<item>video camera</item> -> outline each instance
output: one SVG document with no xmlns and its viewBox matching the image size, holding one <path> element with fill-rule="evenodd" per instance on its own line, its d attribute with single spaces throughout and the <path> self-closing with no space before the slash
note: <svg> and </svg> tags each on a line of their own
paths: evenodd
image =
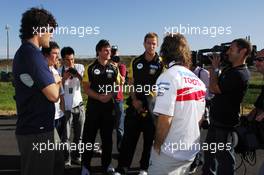
<svg viewBox="0 0 264 175">
<path fill-rule="evenodd" d="M 214 53 L 220 54 L 221 63 L 222 65 L 226 65 L 229 64 L 228 57 L 228 56 L 226 53 L 229 48 L 231 44 L 231 42 L 226 42 L 228 43 L 223 43 L 220 45 L 216 45 L 213 47 L 209 49 L 202 49 L 197 51 L 193 51 L 192 54 L 193 60 L 195 60 L 197 65 L 211 65 L 210 56 Z M 257 49 L 256 45 L 253 45 L 252 47 L 252 51 L 250 55 L 247 59 L 247 61 L 246 61 L 248 65 L 253 65 L 254 58 L 255 58 L 257 53 Z"/>
</svg>

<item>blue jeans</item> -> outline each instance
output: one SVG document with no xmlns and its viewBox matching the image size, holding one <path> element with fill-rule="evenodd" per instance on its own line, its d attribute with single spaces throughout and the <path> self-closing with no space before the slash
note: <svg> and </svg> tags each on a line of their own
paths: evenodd
<svg viewBox="0 0 264 175">
<path fill-rule="evenodd" d="M 232 130 L 223 128 L 219 128 L 214 126 L 210 126 L 208 130 L 208 133 L 206 138 L 205 143 L 207 143 L 209 148 L 208 150 L 204 150 L 204 158 L 203 175 L 234 175 L 235 167 L 235 158 L 233 146 L 231 144 L 229 140 L 229 135 Z M 224 150 L 223 147 L 217 149 L 217 146 L 221 144 L 221 145 L 225 144 Z M 229 147 L 225 147 L 228 143 Z M 216 149 L 212 149 L 213 147 L 216 148 Z"/>
<path fill-rule="evenodd" d="M 118 100 L 114 100 L 115 111 L 116 117 L 116 124 L 115 128 L 116 126 L 117 140 L 117 149 L 120 150 L 122 140 L 124 133 L 124 123 L 125 117 L 124 108 L 124 104 L 123 100 L 117 101 Z"/>
</svg>

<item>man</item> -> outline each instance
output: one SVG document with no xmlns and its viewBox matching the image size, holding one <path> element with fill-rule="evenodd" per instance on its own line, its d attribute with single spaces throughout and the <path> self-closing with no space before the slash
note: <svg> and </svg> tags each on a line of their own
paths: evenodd
<svg viewBox="0 0 264 175">
<path fill-rule="evenodd" d="M 158 45 L 158 35 L 155 33 L 147 33 L 144 39 L 145 52 L 140 56 L 132 60 L 129 71 L 129 84 L 135 87 L 140 87 L 143 89 L 148 89 L 148 92 L 143 92 L 139 90 L 139 93 L 135 88 L 135 91 L 130 93 L 130 97 L 128 100 L 128 109 L 126 110 L 125 127 L 125 132 L 123 138 L 120 154 L 118 161 L 118 171 L 122 173 L 126 173 L 131 164 L 135 150 L 141 132 L 143 132 L 143 150 L 140 162 L 140 175 L 146 175 L 149 163 L 150 154 L 155 132 L 154 121 L 154 117 L 152 112 L 153 106 L 153 93 L 151 90 L 161 72 L 162 72 L 163 68 L 160 58 L 156 52 L 155 52 Z"/>
<path fill-rule="evenodd" d="M 188 168 L 190 165 L 199 149 L 197 145 L 199 146 L 199 138 L 200 134 L 199 129 L 199 122 L 205 110 L 205 97 L 206 89 L 204 83 L 192 72 L 189 69 L 191 62 L 190 50 L 187 42 L 184 36 L 180 34 L 168 34 L 164 39 L 160 52 L 164 62 L 167 66 L 168 70 L 163 73 L 157 80 L 158 90 L 154 111 L 158 116 L 156 129 L 156 133 L 153 148 L 151 154 L 151 164 L 149 168 L 149 174 L 156 175 L 175 174 L 179 175 L 188 173 Z"/>
<path fill-rule="evenodd" d="M 57 25 L 56 21 L 50 12 L 44 9 L 32 8 L 31 9 L 22 14 L 20 33 L 22 44 L 15 54 L 13 65 L 13 71 L 16 103 L 18 120 L 17 119 L 16 135 L 19 151 L 21 155 L 21 175 L 35 175 L 37 174 L 44 175 L 63 174 L 63 168 L 61 171 L 60 167 L 55 167 L 55 150 L 45 150 L 41 152 L 39 150 L 39 145 L 47 144 L 49 143 L 54 144 L 54 114 L 55 116 L 54 102 L 58 101 L 59 97 L 59 91 L 61 79 L 59 75 L 53 75 L 48 66 L 47 61 L 40 51 L 40 47 L 49 47 L 49 42 L 51 34 L 47 27 L 48 26 L 55 28 Z"/>
<path fill-rule="evenodd" d="M 208 131 L 207 137 L 205 142 L 209 145 L 213 144 L 220 145 L 225 145 L 224 149 L 217 149 L 216 151 L 208 150 L 204 150 L 205 158 L 205 162 L 203 168 L 203 175 L 218 174 L 226 174 L 230 175 L 234 174 L 235 167 L 235 163 L 234 150 L 231 144 L 231 140 L 228 137 L 234 128 L 239 122 L 240 105 L 245 94 L 247 89 L 249 80 L 250 74 L 247 67 L 245 63 L 246 59 L 251 52 L 251 44 L 244 39 L 237 39 L 232 41 L 231 45 L 227 52 L 228 58 L 230 65 L 225 68 L 219 76 L 220 66 L 220 59 L 219 55 L 213 55 L 212 62 L 212 68 L 210 71 L 210 77 L 209 90 L 216 95 L 214 97 L 211 101 L 211 105 L 209 117 L 210 119 L 210 125 Z"/>
<path fill-rule="evenodd" d="M 259 122 L 264 122 L 264 104 L 263 106 L 264 98 L 264 86 L 262 86 L 262 88 L 261 92 L 256 101 L 254 105 L 255 107 L 249 114 L 247 117 L 252 120 L 253 119 L 257 120 Z M 264 75 L 264 49 L 262 49 L 262 50 L 258 52 L 256 57 L 255 60 L 255 64 L 257 71 Z M 264 160 L 262 164 L 262 165 L 259 171 L 259 175 L 263 175 L 264 173 Z M 263 129 L 264 131 L 264 128 Z"/>
<path fill-rule="evenodd" d="M 81 94 L 81 84 L 84 71 L 84 66 L 81 64 L 75 64 L 74 51 L 71 47 L 64 47 L 61 51 L 61 55 L 64 65 L 58 70 L 62 76 L 62 82 L 64 89 L 65 112 L 66 126 L 66 131 L 65 138 L 63 138 L 63 141 L 68 143 L 69 147 L 71 143 L 70 139 L 71 137 L 71 129 L 73 124 L 73 144 L 78 145 L 82 140 L 82 135 L 85 117 L 82 95 Z M 78 149 L 71 152 L 70 146 L 66 152 L 65 163 L 66 166 L 71 166 L 72 161 L 77 164 L 81 164 L 81 157 L 80 153 Z"/>
<path fill-rule="evenodd" d="M 118 91 L 115 97 L 114 98 L 115 112 L 116 118 L 116 122 L 115 126 L 117 135 L 117 150 L 120 151 L 122 140 L 124 132 L 124 121 L 125 117 L 124 108 L 124 103 L 123 86 L 125 82 L 126 72 L 126 65 L 121 63 L 120 62 L 120 58 L 118 55 L 118 48 L 115 44 L 111 49 L 111 63 L 118 68 L 120 77 L 121 83 L 118 89 L 117 89 Z"/>
<path fill-rule="evenodd" d="M 205 95 L 206 103 L 205 111 L 204 113 L 201 121 L 200 122 L 200 132 L 201 136 L 200 141 L 201 145 L 203 143 L 207 134 L 207 130 L 209 125 L 209 117 L 210 101 L 213 96 L 214 95 L 209 92 L 209 80 L 210 76 L 209 71 L 202 67 L 204 66 L 197 63 L 197 60 L 196 55 L 192 55 L 192 64 L 191 69 L 194 74 L 205 84 L 206 88 L 206 97 Z M 204 161 L 204 157 L 203 150 L 199 150 L 201 151 L 196 155 L 195 159 L 191 165 L 189 170 L 189 174 L 191 174 L 195 173 L 198 166 L 202 165 Z"/>
<path fill-rule="evenodd" d="M 55 127 L 61 139 L 64 133 L 65 127 L 66 126 L 65 123 L 64 111 L 65 107 L 64 100 L 64 91 L 62 86 L 61 85 L 60 92 L 60 96 L 59 100 L 55 103 Z M 60 75 L 59 74 L 56 68 L 55 68 L 57 64 L 59 57 L 59 53 L 60 49 L 57 43 L 51 41 L 49 44 L 50 47 L 48 48 L 42 48 L 42 53 L 46 58 L 47 59 L 49 68 L 53 74 L 58 75 Z"/>
<path fill-rule="evenodd" d="M 93 156 L 93 149 L 100 149 L 95 140 L 98 130 L 100 130 L 100 134 L 102 142 L 101 149 L 102 147 L 102 155 L 101 160 L 104 173 L 114 174 L 114 169 L 111 165 L 112 155 L 112 136 L 114 124 L 115 119 L 112 113 L 114 109 L 113 98 L 114 95 L 113 92 L 115 81 L 119 85 L 118 75 L 118 71 L 116 67 L 109 63 L 110 58 L 111 48 L 109 42 L 106 40 L 100 40 L 96 46 L 96 54 L 98 57 L 93 63 L 89 65 L 85 74 L 83 82 L 85 92 L 88 96 L 85 125 L 84 124 L 83 137 L 83 144 L 92 144 L 92 148 L 84 150 L 82 162 L 82 175 L 89 175 L 91 171 L 91 160 Z"/>
</svg>

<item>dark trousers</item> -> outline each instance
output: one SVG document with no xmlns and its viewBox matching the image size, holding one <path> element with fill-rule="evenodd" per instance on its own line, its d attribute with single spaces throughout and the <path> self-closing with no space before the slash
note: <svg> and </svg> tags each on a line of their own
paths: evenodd
<svg viewBox="0 0 264 175">
<path fill-rule="evenodd" d="M 224 146 L 224 150 L 216 149 L 216 153 L 215 151 L 212 147 L 208 150 L 204 150 L 204 165 L 202 171 L 203 169 L 203 175 L 234 175 L 235 167 L 235 159 L 234 150 L 229 140 L 231 140 L 230 137 L 231 129 L 221 128 L 210 126 L 208 130 L 208 132 L 205 143 L 209 145 L 215 144 L 218 145 L 222 144 L 226 145 L 228 142 L 230 146 L 229 148 L 225 147 Z M 216 147 L 218 146 L 213 146 L 214 147 L 218 148 Z"/>
<path fill-rule="evenodd" d="M 140 169 L 145 170 L 147 170 L 149 166 L 149 161 L 150 157 L 151 149 L 153 143 L 155 131 L 154 120 L 152 116 L 148 113 L 145 117 L 139 115 L 133 107 L 129 107 L 126 111 L 125 126 L 124 134 L 121 147 L 120 155 L 118 161 L 118 171 L 119 169 L 122 173 L 122 169 L 125 169 L 130 167 L 138 140 L 140 136 L 140 133 L 143 132 L 143 137 L 144 141 L 143 150 L 141 157 L 140 164 Z"/>
<path fill-rule="evenodd" d="M 99 131 L 100 129 L 100 135 L 102 143 L 101 147 L 102 149 L 102 154 L 101 161 L 103 169 L 106 170 L 111 163 L 112 157 L 112 136 L 114 125 L 114 117 L 112 114 L 114 107 L 112 102 L 108 103 L 89 103 L 88 101 L 87 107 L 86 116 L 83 133 L 83 143 L 86 144 L 88 143 L 94 145 L 98 129 Z M 90 171 L 90 166 L 91 160 L 93 156 L 93 150 L 89 150 L 85 149 L 82 158 L 82 164 L 85 165 Z"/>
<path fill-rule="evenodd" d="M 65 138 L 66 126 L 66 122 L 65 118 L 67 117 L 64 116 L 58 119 L 55 119 L 54 122 L 55 123 L 55 127 L 61 140 L 64 138 Z"/>
<path fill-rule="evenodd" d="M 116 119 L 115 124 L 117 140 L 117 150 L 120 151 L 122 140 L 124 133 L 124 123 L 125 117 L 124 108 L 124 104 L 123 100 L 117 101 L 119 100 L 114 100 L 115 112 L 115 117 L 116 115 L 115 121 Z"/>
</svg>

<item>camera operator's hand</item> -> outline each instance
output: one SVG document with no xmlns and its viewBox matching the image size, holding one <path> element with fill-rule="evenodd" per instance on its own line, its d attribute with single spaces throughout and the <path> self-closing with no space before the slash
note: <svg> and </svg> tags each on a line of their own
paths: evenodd
<svg viewBox="0 0 264 175">
<path fill-rule="evenodd" d="M 220 63 L 221 59 L 219 54 L 213 53 L 211 57 L 209 57 L 210 60 L 212 64 L 212 68 L 214 69 L 218 69 L 220 67 Z"/>
<path fill-rule="evenodd" d="M 256 116 L 256 121 L 260 121 L 259 122 L 263 120 L 264 118 L 264 112 L 260 113 L 260 114 Z"/>
<path fill-rule="evenodd" d="M 66 70 L 63 74 L 63 79 L 66 80 L 71 77 L 71 74 L 67 71 Z"/>
</svg>

